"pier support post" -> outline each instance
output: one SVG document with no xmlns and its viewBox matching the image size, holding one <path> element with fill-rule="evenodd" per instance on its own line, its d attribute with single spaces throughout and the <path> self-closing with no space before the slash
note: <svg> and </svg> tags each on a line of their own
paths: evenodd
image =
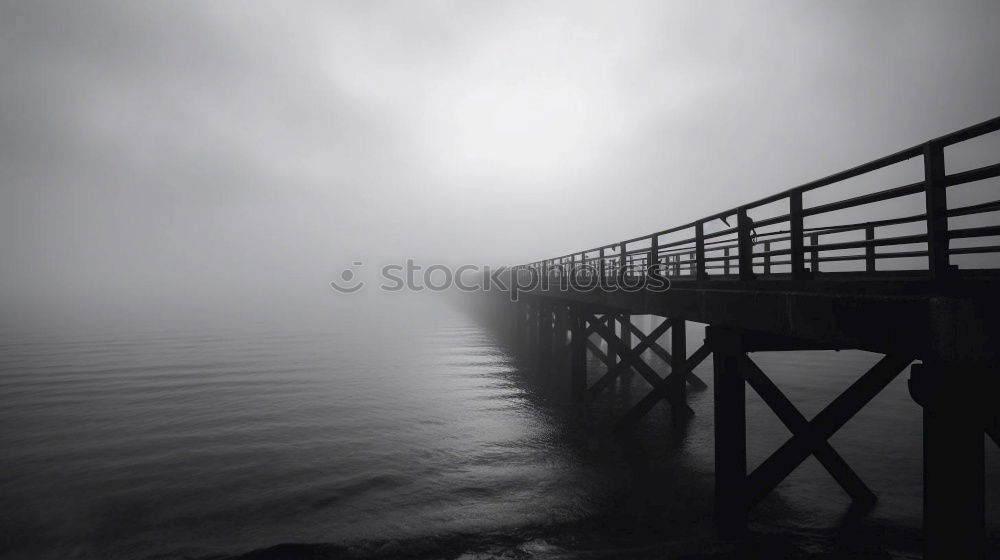
<svg viewBox="0 0 1000 560">
<path fill-rule="evenodd" d="M 740 331 L 724 327 L 710 326 L 706 329 L 707 340 L 713 352 L 714 368 L 715 472 L 715 523 L 724 537 L 738 537 L 746 531 L 748 503 L 746 496 L 746 454 L 745 385 L 739 366 L 744 352 Z"/>
<path fill-rule="evenodd" d="M 529 354 L 533 357 L 537 356 L 539 345 L 539 327 L 541 319 L 541 305 L 538 301 L 534 301 L 529 309 L 528 322 L 528 346 Z"/>
<path fill-rule="evenodd" d="M 571 310 L 565 305 L 560 304 L 553 307 L 554 311 L 554 342 L 555 362 L 561 370 L 568 362 L 568 352 L 569 348 L 568 343 L 568 337 L 571 330 Z"/>
<path fill-rule="evenodd" d="M 571 392 L 573 400 L 582 400 L 586 397 L 587 381 L 587 370 L 586 366 L 587 350 L 586 318 L 579 308 L 572 307 L 570 318 L 571 333 L 570 352 L 570 376 Z"/>
<path fill-rule="evenodd" d="M 619 324 L 620 332 L 619 336 L 621 341 L 621 347 L 619 351 L 623 354 L 628 354 L 634 346 L 632 333 L 630 328 L 631 322 L 631 315 L 627 314 L 623 314 L 619 316 Z M 628 366 L 623 373 L 626 376 L 621 379 L 627 380 L 634 371 L 635 370 Z"/>
<path fill-rule="evenodd" d="M 675 319 L 671 328 L 671 372 L 678 371 L 685 367 L 687 358 L 686 321 L 682 319 Z M 687 382 L 688 376 L 674 375 L 673 380 L 674 387 L 670 390 L 674 393 L 676 400 L 687 403 Z M 687 420 L 689 416 L 681 413 L 682 409 L 675 406 L 671 408 L 673 422 Z"/>
<path fill-rule="evenodd" d="M 522 340 L 524 325 L 524 318 L 526 313 L 524 304 L 519 301 L 514 301 L 510 303 L 511 310 L 510 315 L 510 339 L 514 342 L 515 346 L 519 346 Z"/>
<path fill-rule="evenodd" d="M 958 558 L 981 559 L 985 557 L 985 469 L 984 428 L 979 412 L 977 392 L 955 379 L 962 373 L 958 367 L 951 368 L 939 363 L 913 364 L 911 371 L 910 390 L 915 400 L 923 406 L 923 488 L 924 494 L 923 515 L 925 547 L 924 559 L 932 560 Z"/>
<path fill-rule="evenodd" d="M 545 373 L 551 363 L 552 353 L 553 330 L 552 317 L 552 308 L 549 304 L 540 303 L 538 313 L 538 354 L 537 356 L 540 369 Z"/>
<path fill-rule="evenodd" d="M 608 355 L 610 356 L 614 364 L 617 364 L 620 360 L 617 342 L 604 338 L 607 346 Z M 611 334 L 616 334 L 617 326 L 617 319 L 614 315 L 610 314 L 607 317 L 607 325 Z"/>
</svg>

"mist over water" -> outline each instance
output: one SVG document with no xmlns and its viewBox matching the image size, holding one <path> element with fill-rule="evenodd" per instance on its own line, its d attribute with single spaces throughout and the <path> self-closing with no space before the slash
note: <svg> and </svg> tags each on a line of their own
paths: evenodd
<svg viewBox="0 0 1000 560">
<path fill-rule="evenodd" d="M 639 545 L 660 546 L 678 553 L 723 549 L 711 532 L 712 458 L 711 390 L 690 393 L 696 415 L 686 431 L 671 427 L 667 406 L 656 407 L 634 435 L 615 439 L 606 434 L 611 420 L 646 390 L 639 376 L 617 386 L 585 415 L 553 388 L 554 375 L 538 372 L 468 314 L 443 299 L 360 300 L 350 312 L 332 316 L 325 326 L 262 325 L 169 332 L 158 330 L 5 337 L 0 358 L 0 443 L 6 458 L 0 465 L 0 522 L 5 528 L 5 558 L 135 558 L 231 555 L 284 543 L 331 543 L 357 547 L 352 554 L 367 558 L 397 540 L 422 542 L 431 557 L 450 557 L 503 544 L 544 559 L 596 548 L 612 556 Z M 814 461 L 809 460 L 752 514 L 754 520 L 804 549 L 835 550 L 856 535 L 876 531 L 901 555 L 914 552 L 920 521 L 920 417 L 901 376 L 832 441 L 881 498 L 868 518 L 845 517 L 850 502 Z M 806 415 L 812 415 L 876 359 L 860 351 L 754 355 Z M 789 435 L 762 403 L 748 398 L 749 465 L 758 463 Z M 988 504 L 998 504 L 997 453 L 990 447 L 988 459 Z M 704 365 L 697 372 L 711 384 L 710 368 Z M 591 363 L 594 380 L 602 369 Z"/>
<path fill-rule="evenodd" d="M 516 380 L 517 371 L 510 358 L 487 334 L 449 307 L 422 307 L 419 319 L 405 303 L 392 316 L 358 310 L 319 329 L 244 329 L 141 333 L 5 342 L 2 354 L 3 498 L 2 516 L 9 552 L 15 557 L 143 557 L 159 553 L 180 554 L 233 553 L 284 542 L 317 542 L 414 536 L 461 531 L 478 531 L 572 518 L 587 511 L 594 475 L 574 458 L 549 414 Z"/>
<path fill-rule="evenodd" d="M 594 549 L 616 560 L 646 546 L 655 557 L 732 552 L 711 530 L 713 459 L 712 390 L 689 393 L 695 417 L 685 430 L 672 426 L 665 404 L 654 409 L 631 436 L 611 437 L 606 430 L 647 387 L 639 375 L 621 381 L 585 411 L 567 403 L 554 378 L 462 309 L 432 294 L 335 293 L 328 283 L 354 267 L 371 283 L 384 264 L 511 265 L 585 249 L 686 223 L 998 115 L 1000 3 L 994 1 L 845 3 L 757 2 L 356 2 L 285 0 L 279 3 L 77 0 L 66 2 L 0 0 L 0 558 L 224 558 L 285 543 L 328 543 L 327 556 L 392 557 L 405 548 L 427 558 L 476 558 L 476 553 L 557 559 Z M 874 557 L 916 555 L 920 520 L 920 410 L 907 395 L 905 373 L 831 440 L 882 500 L 866 517 L 847 512 L 849 501 L 811 458 L 754 510 L 753 522 L 777 535 L 775 551 L 830 552 L 861 546 Z M 876 359 L 858 351 L 753 356 L 807 416 L 819 410 Z M 805 203 L 819 204 L 918 180 L 924 169 L 915 159 L 848 185 L 846 191 L 813 190 Z M 748 447 L 751 468 L 788 436 L 779 421 L 748 391 Z M 1000 135 L 994 132 L 966 153 L 948 153 L 949 173 L 994 163 Z M 999 485 L 997 449 L 987 446 L 987 503 L 995 542 Z M 963 186 L 948 203 L 965 205 L 995 199 L 996 180 Z M 962 267 L 981 264 L 973 256 L 955 257 Z M 710 363 L 697 371 L 711 385 Z M 692 350 L 702 337 L 692 325 Z M 592 382 L 603 367 L 590 363 Z"/>
</svg>

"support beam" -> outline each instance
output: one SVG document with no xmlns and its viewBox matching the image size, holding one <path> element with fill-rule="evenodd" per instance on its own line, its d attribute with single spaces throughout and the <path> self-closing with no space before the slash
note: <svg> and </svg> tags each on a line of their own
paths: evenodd
<svg viewBox="0 0 1000 560">
<path fill-rule="evenodd" d="M 615 332 L 615 328 L 618 321 L 616 317 L 610 316 L 606 319 L 599 320 L 593 316 L 588 316 L 587 320 L 590 327 L 605 341 L 608 351 L 607 357 L 611 362 L 605 362 L 609 369 L 588 389 L 588 396 L 592 398 L 601 392 L 605 388 L 615 381 L 627 365 L 622 358 L 626 353 L 620 349 L 620 339 Z M 664 330 L 670 327 L 661 324 Z"/>
<path fill-rule="evenodd" d="M 643 346 L 650 344 L 653 339 L 653 335 L 640 335 L 640 345 L 622 359 L 619 368 L 634 367 L 654 389 L 662 385 L 666 386 L 662 397 L 670 402 L 674 413 L 678 417 L 688 417 L 694 414 L 681 395 L 672 390 L 675 383 L 668 383 L 667 380 L 661 379 L 658 375 L 641 357 Z M 684 374 L 680 373 L 674 378 L 682 380 Z M 615 336 L 608 331 L 604 331 L 605 336 Z M 669 320 L 665 320 L 659 328 L 667 324 Z M 606 377 L 612 372 L 607 372 Z"/>
<path fill-rule="evenodd" d="M 526 305 L 526 309 L 524 335 L 523 341 L 525 350 L 529 356 L 533 356 L 537 350 L 538 330 L 538 302 L 533 302 Z"/>
<path fill-rule="evenodd" d="M 631 319 L 631 315 L 627 314 L 621 314 L 618 318 L 620 337 L 620 347 L 619 354 L 628 353 L 633 347 L 633 342 L 632 331 L 628 328 L 632 326 Z M 630 374 L 635 371 L 630 367 L 628 367 L 621 373 L 626 374 Z"/>
<path fill-rule="evenodd" d="M 744 352 L 739 331 L 723 327 L 711 326 L 706 329 L 707 339 L 714 355 L 715 478 L 715 520 L 720 533 L 727 538 L 739 537 L 746 532 L 748 504 L 746 493 L 747 480 L 746 465 L 745 383 L 740 370 L 740 362 Z"/>
<path fill-rule="evenodd" d="M 961 371 L 958 367 L 947 368 L 944 364 L 925 363 L 912 366 L 911 392 L 918 391 L 914 396 L 923 407 L 924 516 L 925 558 L 929 560 L 960 558 L 981 559 L 985 557 L 985 470 L 984 429 L 975 399 L 967 384 L 955 382 Z"/>
<path fill-rule="evenodd" d="M 552 353 L 553 331 L 551 306 L 547 304 L 539 303 L 538 328 L 538 348 L 537 355 L 539 367 L 546 374 L 551 363 Z"/>
<path fill-rule="evenodd" d="M 811 454 L 812 450 L 811 442 L 827 440 L 859 411 L 910 363 L 912 359 L 888 355 L 883 358 L 810 421 L 808 430 L 804 430 L 792 437 L 750 474 L 748 481 L 748 503 L 755 503 L 772 491 L 778 484 Z"/>
<path fill-rule="evenodd" d="M 601 336 L 607 341 L 608 353 L 617 365 L 619 358 L 619 350 L 617 347 L 617 337 L 614 341 L 610 338 Z M 605 318 L 608 327 L 612 333 L 616 332 L 617 319 L 615 315 L 609 313 Z M 599 325 L 595 322 L 591 322 L 591 327 L 596 331 Z"/>
<path fill-rule="evenodd" d="M 672 374 L 674 370 L 684 368 L 687 357 L 686 321 L 683 319 L 676 319 L 674 324 L 671 329 L 671 349 L 673 352 L 673 359 L 670 364 Z M 686 381 L 687 375 L 674 375 L 669 377 L 664 381 L 672 386 L 671 390 L 674 394 L 676 399 L 686 403 L 687 401 Z M 680 421 L 686 419 L 686 415 L 680 414 L 680 409 L 672 406 L 673 421 Z M 652 388 L 656 390 L 656 384 Z"/>
<path fill-rule="evenodd" d="M 609 355 L 604 353 L 598 345 L 591 340 L 587 340 L 586 343 L 587 349 L 591 351 L 600 361 L 606 365 L 609 369 L 615 367 L 615 363 Z"/>
<path fill-rule="evenodd" d="M 744 355 L 741 365 L 747 382 L 758 394 L 793 434 L 799 434 L 806 438 L 811 438 L 808 421 L 753 361 L 749 356 Z M 875 495 L 832 446 L 828 441 L 811 439 L 812 452 L 824 467 L 852 499 L 857 504 L 870 507 L 877 499 Z"/>
<path fill-rule="evenodd" d="M 555 363 L 559 368 L 563 368 L 570 360 L 570 344 L 569 337 L 571 329 L 571 320 L 569 308 L 564 304 L 558 304 L 553 306 L 554 316 L 554 341 L 553 348 L 555 356 Z"/>
<path fill-rule="evenodd" d="M 659 344 L 655 342 L 651 342 L 649 346 L 650 350 L 674 369 L 673 359 L 673 355 Z M 691 369 L 687 369 L 686 381 L 698 390 L 702 390 L 707 389 L 708 385 L 697 376 Z M 639 328 L 629 323 L 630 330 L 638 336 L 645 336 Z"/>
<path fill-rule="evenodd" d="M 671 319 L 665 319 L 649 336 L 645 338 L 634 348 L 627 352 L 623 350 L 620 340 L 614 333 L 599 323 L 595 318 L 591 317 L 590 321 L 597 329 L 599 334 L 609 341 L 609 348 L 613 344 L 621 359 L 614 368 L 605 373 L 594 385 L 589 388 L 588 392 L 591 397 L 596 396 L 627 368 L 631 367 L 640 357 L 643 352 L 647 349 L 650 342 L 657 339 L 671 327 L 672 323 Z"/>
<path fill-rule="evenodd" d="M 571 329 L 570 352 L 570 363 L 571 393 L 574 400 L 584 400 L 586 393 L 587 373 L 586 360 L 587 344 L 592 344 L 587 338 L 585 317 L 579 308 L 571 308 L 570 323 Z"/>
<path fill-rule="evenodd" d="M 656 404 L 670 393 L 671 387 L 670 382 L 684 376 L 700 364 L 711 352 L 709 346 L 705 344 L 689 357 L 682 368 L 675 369 L 658 385 L 624 415 L 615 426 L 614 431 L 619 432 L 632 429 L 639 420 L 653 408 Z"/>
</svg>

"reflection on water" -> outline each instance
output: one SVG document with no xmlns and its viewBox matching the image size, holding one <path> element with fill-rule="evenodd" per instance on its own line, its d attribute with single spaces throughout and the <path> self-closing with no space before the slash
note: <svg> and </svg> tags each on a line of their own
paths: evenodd
<svg viewBox="0 0 1000 560">
<path fill-rule="evenodd" d="M 341 325 L 295 330 L 238 329 L 224 332 L 124 333 L 66 337 L 7 337 L 0 352 L 0 517 L 10 558 L 141 558 L 233 554 L 283 543 L 384 543 L 374 554 L 399 538 L 438 554 L 512 546 L 533 557 L 549 557 L 574 549 L 696 542 L 711 547 L 712 434 L 711 391 L 690 392 L 695 418 L 685 430 L 671 428 L 667 406 L 657 406 L 632 437 L 617 442 L 604 435 L 611 418 L 646 390 L 640 377 L 618 384 L 585 414 L 551 392 L 552 385 L 470 318 L 442 305 L 429 314 L 368 324 L 360 313 Z M 919 409 L 909 401 L 902 376 L 833 439 L 833 443 L 882 499 L 854 530 L 900 535 L 890 544 L 905 553 L 920 521 Z M 816 462 L 810 459 L 753 513 L 760 526 L 824 547 L 839 546 L 831 533 L 844 529 L 848 501 Z M 753 356 L 807 416 L 814 414 L 877 358 L 861 352 L 758 354 Z M 747 411 L 751 468 L 784 440 L 788 432 L 753 394 Z M 990 503 L 997 507 L 997 452 L 988 452 Z M 708 363 L 697 371 L 710 384 Z"/>
</svg>

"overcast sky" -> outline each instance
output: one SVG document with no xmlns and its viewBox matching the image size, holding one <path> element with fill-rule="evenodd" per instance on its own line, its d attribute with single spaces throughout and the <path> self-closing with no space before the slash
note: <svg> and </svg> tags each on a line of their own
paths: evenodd
<svg viewBox="0 0 1000 560">
<path fill-rule="evenodd" d="M 329 301 L 328 280 L 354 259 L 376 264 L 402 258 L 495 263 L 523 262 L 646 233 L 772 193 L 1000 114 L 1000 2 L 704 2 L 444 2 L 12 1 L 0 0 L 0 297 L 4 323 L 57 321 L 62 313 L 185 310 L 212 305 L 247 307 L 296 299 L 307 306 Z"/>
</svg>

